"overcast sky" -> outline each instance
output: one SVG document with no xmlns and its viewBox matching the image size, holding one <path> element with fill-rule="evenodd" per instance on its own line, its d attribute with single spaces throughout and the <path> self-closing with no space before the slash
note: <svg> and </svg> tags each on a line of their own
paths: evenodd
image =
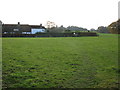
<svg viewBox="0 0 120 90">
<path fill-rule="evenodd" d="M 93 28 L 97 29 L 98 26 L 106 26 L 110 24 L 112 22 L 117 20 L 118 18 L 118 1 L 120 0 L 0 0 L 0 19 L 3 23 L 8 24 L 15 24 L 18 22 L 20 22 L 22 24 L 35 24 L 39 25 L 41 23 L 46 26 L 46 22 L 49 21 L 55 22 L 58 26 L 62 25 L 66 27 L 72 25 L 82 27 L 89 29 Z"/>
</svg>

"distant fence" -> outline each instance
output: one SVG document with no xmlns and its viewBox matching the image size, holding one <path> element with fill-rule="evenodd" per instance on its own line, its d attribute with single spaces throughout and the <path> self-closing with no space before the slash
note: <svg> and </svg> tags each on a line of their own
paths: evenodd
<svg viewBox="0 0 120 90">
<path fill-rule="evenodd" d="M 97 33 L 91 32 L 80 32 L 76 33 L 47 33 L 33 34 L 2 34 L 2 37 L 75 37 L 88 36 L 98 36 Z"/>
</svg>

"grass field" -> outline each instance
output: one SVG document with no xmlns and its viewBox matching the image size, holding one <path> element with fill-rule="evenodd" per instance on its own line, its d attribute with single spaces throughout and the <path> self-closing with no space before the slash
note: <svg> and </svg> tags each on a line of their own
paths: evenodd
<svg viewBox="0 0 120 90">
<path fill-rule="evenodd" d="M 117 88 L 118 84 L 118 74 L 120 74 L 120 70 L 118 68 L 118 36 L 114 34 L 100 34 L 100 36 L 96 37 L 63 37 L 35 38 L 3 38 L 2 40 L 3 48 L 2 46 L 3 51 L 2 56 L 3 54 L 3 67 L 2 65 L 3 71 L 3 87 L 6 88 L 21 88 L 19 87 L 26 88 L 113 88 Z"/>
</svg>

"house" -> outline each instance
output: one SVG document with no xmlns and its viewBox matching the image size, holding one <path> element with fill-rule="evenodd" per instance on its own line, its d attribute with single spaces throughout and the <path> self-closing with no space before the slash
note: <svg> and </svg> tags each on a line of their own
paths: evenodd
<svg viewBox="0 0 120 90">
<path fill-rule="evenodd" d="M 19 24 L 2 24 L 2 33 L 5 34 L 32 34 L 32 30 L 36 30 L 37 28 L 37 30 L 42 29 L 44 29 L 44 33 L 45 31 L 46 30 L 44 26 L 41 25 L 43 24 L 38 25 L 34 25 L 24 24 L 20 24 L 20 22 L 17 23 Z"/>
</svg>

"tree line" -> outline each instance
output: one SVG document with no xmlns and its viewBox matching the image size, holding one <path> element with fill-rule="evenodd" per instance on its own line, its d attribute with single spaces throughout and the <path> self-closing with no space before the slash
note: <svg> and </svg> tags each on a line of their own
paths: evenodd
<svg viewBox="0 0 120 90">
<path fill-rule="evenodd" d="M 100 26 L 96 29 L 92 28 L 89 30 L 85 28 L 76 26 L 72 26 L 64 27 L 62 24 L 59 28 L 54 22 L 48 21 L 47 24 L 47 30 L 46 28 L 47 32 L 51 32 L 54 33 L 52 32 L 57 33 L 63 33 L 68 32 L 66 33 L 71 32 L 94 32 L 103 33 L 107 33 L 120 34 L 120 19 L 118 20 L 115 22 L 114 22 L 107 26 Z"/>
</svg>

